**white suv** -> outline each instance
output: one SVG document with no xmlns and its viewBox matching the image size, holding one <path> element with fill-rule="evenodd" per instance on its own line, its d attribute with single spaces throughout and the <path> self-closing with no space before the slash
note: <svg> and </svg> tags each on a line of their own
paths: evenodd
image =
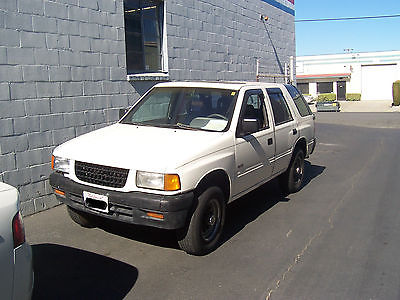
<svg viewBox="0 0 400 300">
<path fill-rule="evenodd" d="M 304 174 L 304 159 L 313 152 L 315 145 L 314 117 L 302 95 L 293 86 L 273 83 L 231 83 L 173 82 L 158 84 L 149 91 L 115 124 L 78 137 L 59 146 L 53 152 L 52 164 L 54 172 L 50 177 L 50 182 L 58 199 L 66 204 L 71 218 L 80 225 L 89 227 L 94 225 L 93 216 L 112 219 L 130 223 L 176 230 L 180 247 L 189 253 L 199 255 L 210 252 L 217 247 L 223 229 L 227 204 L 279 175 L 283 190 L 289 193 L 298 191 L 301 187 Z"/>
</svg>

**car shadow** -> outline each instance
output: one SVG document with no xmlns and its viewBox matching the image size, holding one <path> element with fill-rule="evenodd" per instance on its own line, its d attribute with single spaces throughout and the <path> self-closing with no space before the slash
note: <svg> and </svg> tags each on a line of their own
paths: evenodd
<svg viewBox="0 0 400 300">
<path fill-rule="evenodd" d="M 136 283 L 138 276 L 138 270 L 132 266 L 114 259 L 86 251 L 56 244 L 38 244 L 32 246 L 34 274 L 34 286 L 32 299 L 123 299 Z"/>
<path fill-rule="evenodd" d="M 125 238 L 136 241 L 164 248 L 179 249 L 178 244 L 176 240 L 176 235 L 175 231 L 156 228 L 125 223 L 112 220 L 106 220 L 102 219 L 99 223 L 96 224 L 98 228 L 112 234 L 124 237 Z"/>
<path fill-rule="evenodd" d="M 226 218 L 224 233 L 222 239 L 222 244 L 230 239 L 243 229 L 247 225 L 255 220 L 261 215 L 270 209 L 279 202 L 287 202 L 291 199 L 281 190 L 277 179 L 274 179 L 246 195 L 228 204 Z M 140 226 L 123 223 L 111 220 L 106 220 L 102 219 L 98 224 L 99 228 L 107 232 L 133 240 L 144 243 L 154 245 L 160 247 L 174 249 L 180 249 L 176 240 L 175 230 L 166 230 L 149 227 Z M 307 185 L 315 178 L 322 174 L 326 167 L 314 165 L 305 160 L 305 175 L 302 188 Z"/>
<path fill-rule="evenodd" d="M 280 188 L 278 179 L 275 179 L 268 182 L 255 190 L 232 202 L 228 205 L 226 217 L 225 228 L 221 244 L 225 243 L 247 226 L 249 224 L 254 221 L 260 216 L 280 202 L 286 202 L 290 201 L 289 195 L 288 195 Z M 322 174 L 326 167 L 314 165 L 307 161 L 305 161 L 305 174 L 302 189 L 306 186 L 315 178 Z"/>
<path fill-rule="evenodd" d="M 302 188 L 307 185 L 314 179 L 323 173 L 326 168 L 325 166 L 312 165 L 309 161 L 305 161 L 305 175 L 303 180 L 303 184 Z"/>
</svg>

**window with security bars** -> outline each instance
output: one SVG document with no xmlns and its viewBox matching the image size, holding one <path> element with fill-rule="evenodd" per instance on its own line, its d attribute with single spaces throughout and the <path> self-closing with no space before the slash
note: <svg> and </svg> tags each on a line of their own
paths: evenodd
<svg viewBox="0 0 400 300">
<path fill-rule="evenodd" d="M 309 83 L 297 83 L 297 87 L 299 91 L 303 94 L 309 94 Z"/>
<path fill-rule="evenodd" d="M 126 47 L 126 52 L 127 70 L 128 74 L 133 74 L 155 72 L 163 72 L 163 34 L 164 12 L 164 6 L 163 1 L 157 0 L 124 0 L 125 35 Z"/>
<path fill-rule="evenodd" d="M 333 91 L 333 82 L 318 82 L 317 85 L 317 92 L 321 94 L 322 93 L 332 93 Z"/>
</svg>

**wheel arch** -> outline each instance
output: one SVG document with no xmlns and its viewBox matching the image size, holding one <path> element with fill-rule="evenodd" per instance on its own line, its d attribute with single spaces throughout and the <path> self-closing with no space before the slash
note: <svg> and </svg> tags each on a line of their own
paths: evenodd
<svg viewBox="0 0 400 300">
<path fill-rule="evenodd" d="M 195 189 L 195 193 L 196 195 L 200 195 L 204 190 L 211 186 L 216 186 L 220 187 L 224 195 L 226 203 L 227 202 L 228 202 L 230 198 L 231 186 L 231 182 L 227 172 L 221 169 L 217 169 L 210 172 L 201 178 L 197 185 Z"/>
<path fill-rule="evenodd" d="M 306 157 L 308 153 L 307 152 L 307 143 L 305 138 L 303 137 L 302 137 L 297 140 L 295 145 L 293 149 L 293 153 L 292 157 L 293 157 L 298 149 L 302 150 L 304 154 L 305 158 Z"/>
</svg>

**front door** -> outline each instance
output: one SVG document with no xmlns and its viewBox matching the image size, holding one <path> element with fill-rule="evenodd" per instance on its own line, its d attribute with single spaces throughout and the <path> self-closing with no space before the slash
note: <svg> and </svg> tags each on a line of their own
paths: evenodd
<svg viewBox="0 0 400 300">
<path fill-rule="evenodd" d="M 346 81 L 338 81 L 337 84 L 337 100 L 346 100 Z"/>
<path fill-rule="evenodd" d="M 264 182 L 272 176 L 273 162 L 275 154 L 275 142 L 273 126 L 269 120 L 270 118 L 264 102 L 264 93 L 258 89 L 253 89 L 245 92 L 239 120 L 235 146 L 236 158 L 236 180 L 233 193 L 236 197 L 241 195 Z M 244 120 L 257 122 L 257 128 L 252 132 L 242 133 L 241 128 Z"/>
</svg>

